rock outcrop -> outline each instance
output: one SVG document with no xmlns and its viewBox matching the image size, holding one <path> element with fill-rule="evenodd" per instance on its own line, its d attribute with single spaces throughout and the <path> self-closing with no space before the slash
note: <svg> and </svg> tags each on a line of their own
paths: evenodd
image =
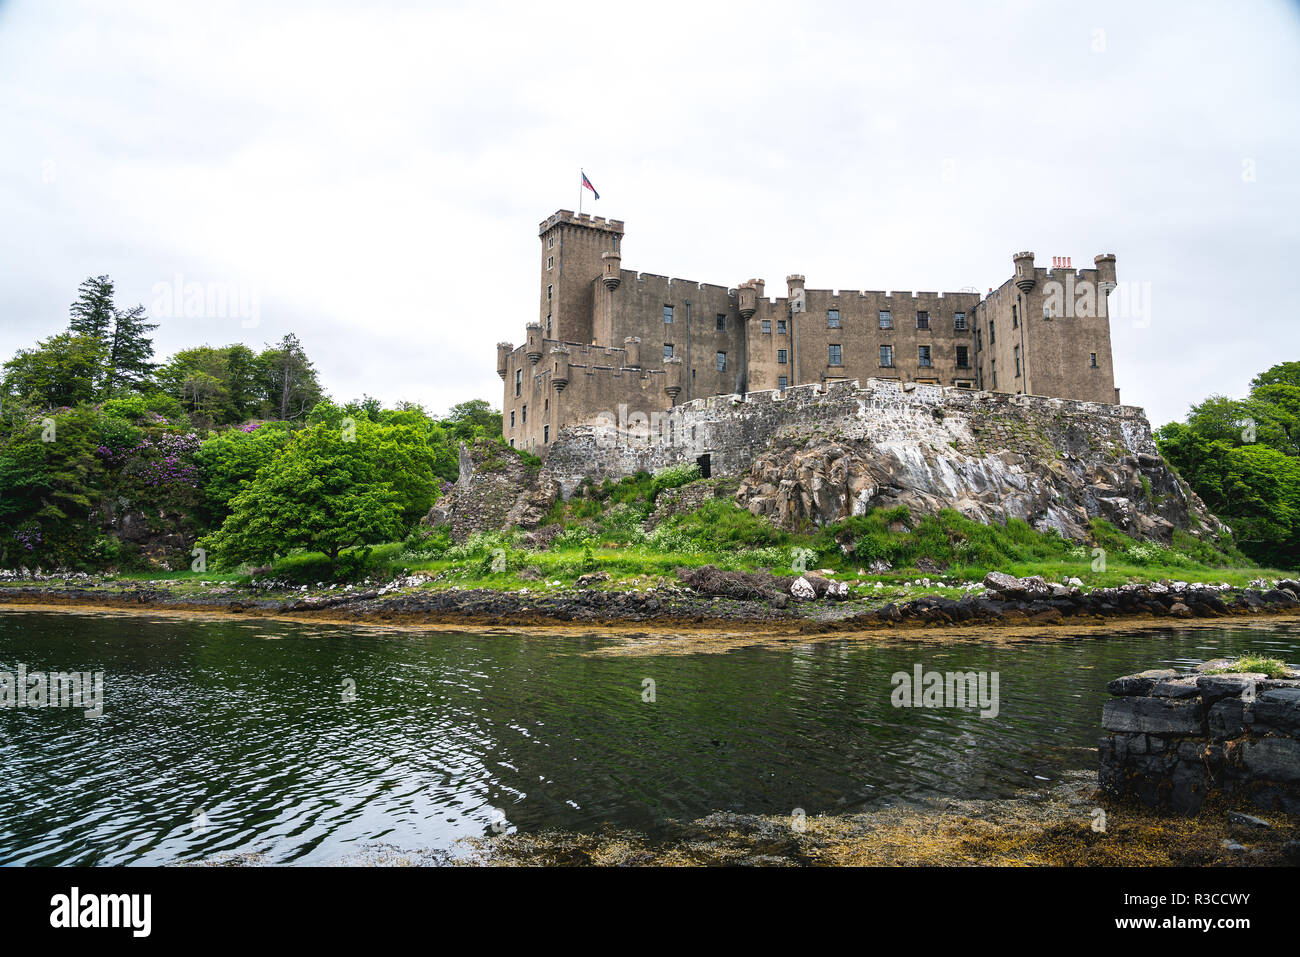
<svg viewBox="0 0 1300 957">
<path fill-rule="evenodd" d="M 514 451 L 488 439 L 478 439 L 471 448 L 462 443 L 459 448 L 459 476 L 452 489 L 435 503 L 422 522 L 428 526 L 448 525 L 453 540 L 460 542 L 475 534 L 518 525 L 528 529 L 536 528 L 558 496 L 558 484 L 543 479 Z"/>
<path fill-rule="evenodd" d="M 1065 403 L 1049 417 L 1036 406 L 998 402 L 947 413 L 937 404 L 927 414 L 895 417 L 892 429 L 857 429 L 858 435 L 809 435 L 803 426 L 784 426 L 754 459 L 735 494 L 736 503 L 788 530 L 806 530 L 879 508 L 906 506 L 913 516 L 933 514 L 948 507 L 985 524 L 1020 518 L 1040 531 L 1054 530 L 1070 540 L 1087 540 L 1091 518 L 1103 518 L 1134 538 L 1169 543 L 1176 527 L 1197 535 L 1223 527 L 1156 452 L 1144 419 L 1120 419 L 1092 414 L 1087 403 Z"/>
</svg>

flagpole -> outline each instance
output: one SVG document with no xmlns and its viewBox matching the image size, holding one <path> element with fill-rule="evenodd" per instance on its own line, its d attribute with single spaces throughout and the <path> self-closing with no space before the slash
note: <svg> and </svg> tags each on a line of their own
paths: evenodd
<svg viewBox="0 0 1300 957">
<path fill-rule="evenodd" d="M 584 188 L 582 180 L 583 173 L 580 170 L 580 178 L 579 197 L 578 212 L 580 216 L 582 211 L 583 193 Z"/>
</svg>

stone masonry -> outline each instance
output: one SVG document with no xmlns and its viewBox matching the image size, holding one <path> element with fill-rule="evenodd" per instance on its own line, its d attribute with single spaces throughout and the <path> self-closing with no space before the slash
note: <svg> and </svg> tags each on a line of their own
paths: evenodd
<svg viewBox="0 0 1300 957">
<path fill-rule="evenodd" d="M 1100 741 L 1100 786 L 1112 794 L 1135 797 L 1147 806 L 1194 814 L 1216 792 L 1245 800 L 1265 809 L 1300 815 L 1300 669 L 1291 666 L 1288 677 L 1271 679 L 1262 674 L 1212 673 L 1227 663 L 1215 660 L 1186 675 L 1172 669 L 1147 671 L 1112 680 L 1107 688 L 1114 697 L 1105 704 L 1102 723 L 1107 734 Z"/>
<path fill-rule="evenodd" d="M 546 458 L 561 432 L 623 408 L 647 417 L 707 397 L 876 378 L 899 382 L 1117 404 L 1111 353 L 1109 295 L 1117 286 L 1114 254 L 1095 256 L 1093 268 L 1073 269 L 1067 257 L 1055 257 L 1052 269 L 1037 266 L 1032 251 L 1012 255 L 1013 275 L 984 295 L 972 288 L 951 292 L 808 288 L 801 273 L 787 276 L 785 297 L 768 298 L 763 280 L 753 278 L 730 287 L 622 269 L 624 222 L 559 210 L 540 223 L 539 312 L 526 326 L 524 344 L 497 343 L 497 370 L 503 381 L 503 433 L 510 445 Z"/>
</svg>

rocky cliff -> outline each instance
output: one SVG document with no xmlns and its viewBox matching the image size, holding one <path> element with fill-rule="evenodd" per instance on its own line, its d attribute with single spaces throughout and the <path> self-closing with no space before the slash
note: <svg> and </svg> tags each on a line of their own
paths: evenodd
<svg viewBox="0 0 1300 957">
<path fill-rule="evenodd" d="M 1159 456 L 1142 409 L 1069 400 L 973 391 L 872 379 L 861 385 L 851 382 L 697 400 L 678 407 L 646 429 L 627 428 L 618 423 L 637 420 L 631 412 L 604 423 L 567 427 L 555 440 L 542 473 L 569 495 L 583 478 L 611 478 L 707 457 L 713 475 L 740 479 L 735 502 L 789 530 L 818 526 L 879 507 L 905 505 L 918 516 L 949 507 L 985 524 L 1021 518 L 1040 530 L 1054 529 L 1070 539 L 1085 540 L 1090 518 L 1102 517 L 1132 536 L 1168 542 L 1175 527 L 1195 535 L 1218 534 L 1224 528 Z"/>
</svg>

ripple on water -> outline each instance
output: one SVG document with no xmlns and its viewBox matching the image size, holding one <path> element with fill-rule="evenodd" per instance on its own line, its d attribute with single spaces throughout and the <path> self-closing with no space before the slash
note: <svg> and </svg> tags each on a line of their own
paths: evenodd
<svg viewBox="0 0 1300 957">
<path fill-rule="evenodd" d="M 637 656 L 589 653 L 618 644 L 605 638 L 368 629 L 286 623 L 54 613 L 0 612 L 0 669 L 105 671 L 106 709 L 102 719 L 86 719 L 79 710 L 0 710 L 0 864 L 152 864 L 251 853 L 271 862 L 335 860 L 373 843 L 400 848 L 454 849 L 457 839 L 507 829 L 589 829 L 605 823 L 651 832 L 672 820 L 692 820 L 718 810 L 762 814 L 835 812 L 944 795 L 993 799 L 1092 765 L 1105 682 L 1116 675 L 1154 666 L 1186 667 L 1212 657 L 1252 650 L 1296 661 L 1300 642 L 1292 625 L 1122 631 L 1080 641 L 859 640 L 840 638 L 717 646 L 693 653 L 679 635 L 668 653 Z M 891 707 L 891 674 L 925 669 L 997 671 L 1000 713 L 992 720 L 967 711 Z M 654 679 L 654 702 L 643 700 L 646 678 Z"/>
</svg>

